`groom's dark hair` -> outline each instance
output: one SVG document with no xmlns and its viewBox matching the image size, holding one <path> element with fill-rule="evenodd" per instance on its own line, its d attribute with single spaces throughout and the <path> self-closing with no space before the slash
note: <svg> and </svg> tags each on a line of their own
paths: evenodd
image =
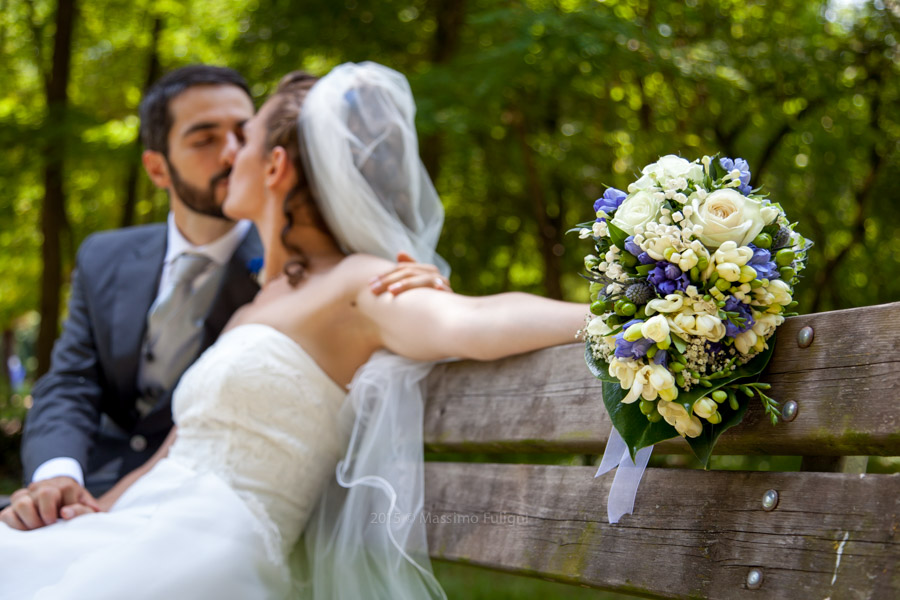
<svg viewBox="0 0 900 600">
<path fill-rule="evenodd" d="M 139 106 L 141 140 L 146 149 L 168 154 L 168 135 L 174 121 L 170 108 L 171 101 L 189 88 L 200 85 L 230 85 L 240 88 L 252 99 L 247 82 L 238 72 L 230 68 L 199 64 L 182 67 L 168 73 L 155 82 L 147 91 Z"/>
</svg>

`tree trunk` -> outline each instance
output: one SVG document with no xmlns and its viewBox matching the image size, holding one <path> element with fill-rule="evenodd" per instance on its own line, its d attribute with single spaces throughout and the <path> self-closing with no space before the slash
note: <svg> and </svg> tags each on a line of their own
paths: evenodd
<svg viewBox="0 0 900 600">
<path fill-rule="evenodd" d="M 533 157 L 533 151 L 527 141 L 526 136 L 527 128 L 524 121 L 524 117 L 520 113 L 514 121 L 514 125 L 521 149 L 527 184 L 527 192 L 530 197 L 536 220 L 540 242 L 540 247 L 544 265 L 544 279 L 546 295 L 551 298 L 562 299 L 561 279 L 561 262 L 555 246 L 559 245 L 558 230 L 548 215 L 546 197 L 537 169 L 537 165 Z"/>
<path fill-rule="evenodd" d="M 76 0 L 58 0 L 51 72 L 46 81 L 47 115 L 44 154 L 45 159 L 44 184 L 45 193 L 41 217 L 43 271 L 42 275 L 40 309 L 41 319 L 37 345 L 38 377 L 49 369 L 52 346 L 58 334 L 60 307 L 61 267 L 61 233 L 66 226 L 65 199 L 63 186 L 64 168 L 65 121 L 72 41 L 76 8 Z"/>
<path fill-rule="evenodd" d="M 458 49 L 461 30 L 464 22 L 466 4 L 465 0 L 436 0 L 434 10 L 437 25 L 434 38 L 434 45 L 432 49 L 432 63 L 437 66 L 449 62 Z M 442 135 L 438 132 L 426 136 L 419 151 L 424 164 L 433 181 L 437 179 L 440 169 L 440 158 L 442 151 Z"/>
<path fill-rule="evenodd" d="M 142 143 L 139 133 L 129 154 L 128 169 L 126 177 L 125 196 L 120 224 L 121 227 L 126 227 L 134 224 L 141 164 L 140 157 L 142 150 Z M 145 93 L 160 75 L 160 67 L 158 51 L 158 43 L 162 27 L 162 19 L 157 16 L 154 20 L 151 37 L 150 52 L 147 67 L 144 91 Z"/>
</svg>

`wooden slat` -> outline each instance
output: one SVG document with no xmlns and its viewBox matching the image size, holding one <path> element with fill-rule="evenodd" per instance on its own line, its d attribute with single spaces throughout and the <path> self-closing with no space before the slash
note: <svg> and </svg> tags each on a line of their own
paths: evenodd
<svg viewBox="0 0 900 600">
<path fill-rule="evenodd" d="M 431 555 L 435 558 L 618 591 L 667 598 L 702 597 L 712 599 L 898 598 L 900 589 L 900 475 L 861 475 L 828 473 L 710 472 L 668 469 L 648 469 L 640 488 L 633 515 L 625 515 L 616 526 L 607 524 L 606 499 L 613 474 L 593 480 L 591 467 L 441 463 L 427 463 L 425 514 Z M 763 510 L 761 499 L 768 488 L 779 491 L 778 507 L 770 512 Z M 745 585 L 749 570 L 759 567 L 764 577 L 761 589 L 751 590 Z"/>
<path fill-rule="evenodd" d="M 718 454 L 819 455 L 900 455 L 900 302 L 886 305 L 792 317 L 780 328 L 775 354 L 763 380 L 772 384 L 771 395 L 781 401 L 795 400 L 801 408 L 795 421 L 772 427 L 755 400 L 742 425 L 724 434 L 715 449 Z M 583 362 L 583 344 L 574 344 L 489 363 L 463 362 L 439 365 L 428 379 L 428 404 L 425 417 L 425 441 L 430 450 L 441 452 L 551 452 L 602 453 L 611 427 L 601 402 L 600 382 L 591 377 Z M 812 326 L 816 337 L 810 348 L 798 348 L 797 333 L 804 326 Z M 658 452 L 687 453 L 689 448 L 681 439 L 658 444 Z"/>
</svg>

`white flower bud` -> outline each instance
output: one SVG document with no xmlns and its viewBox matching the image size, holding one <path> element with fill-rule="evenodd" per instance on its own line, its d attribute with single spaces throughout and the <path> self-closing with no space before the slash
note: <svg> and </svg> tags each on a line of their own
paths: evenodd
<svg viewBox="0 0 900 600">
<path fill-rule="evenodd" d="M 655 342 L 661 342 L 669 336 L 669 328 L 668 323 L 665 317 L 661 315 L 657 315 L 652 317 L 643 323 L 640 330 L 643 337 L 653 340 Z"/>
<path fill-rule="evenodd" d="M 729 282 L 734 282 L 739 280 L 741 274 L 740 267 L 733 263 L 728 262 L 717 265 L 716 270 L 720 277 Z"/>
<path fill-rule="evenodd" d="M 692 408 L 694 414 L 701 418 L 707 419 L 715 413 L 717 412 L 717 405 L 713 399 L 706 397 L 702 397 L 694 402 Z"/>
</svg>

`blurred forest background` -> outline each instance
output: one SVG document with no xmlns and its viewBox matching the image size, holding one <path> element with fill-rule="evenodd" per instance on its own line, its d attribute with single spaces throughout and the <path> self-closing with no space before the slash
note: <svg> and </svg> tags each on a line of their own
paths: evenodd
<svg viewBox="0 0 900 600">
<path fill-rule="evenodd" d="M 578 275 L 587 246 L 565 230 L 592 217 L 591 204 L 607 185 L 624 188 L 643 165 L 671 152 L 693 159 L 709 152 L 748 159 L 754 177 L 816 243 L 798 295 L 801 311 L 814 312 L 900 300 L 900 187 L 900 1 L 891 0 L 219 0 L 0 0 L 0 348 L 6 369 L 0 369 L 0 489 L 17 487 L 19 437 L 31 382 L 48 367 L 50 351 L 62 321 L 76 248 L 91 231 L 164 220 L 168 201 L 141 172 L 136 110 L 144 88 L 162 73 L 193 61 L 229 65 L 246 75 L 259 104 L 283 74 L 299 67 L 321 75 L 343 61 L 377 60 L 407 74 L 417 99 L 421 152 L 448 213 L 439 249 L 453 267 L 452 285 L 458 293 L 481 294 L 516 289 L 575 300 L 587 299 L 587 287 Z M 550 597 L 539 582 L 529 582 L 520 595 L 514 582 L 498 597 Z M 457 571 L 445 570 L 450 592 Z"/>
</svg>

